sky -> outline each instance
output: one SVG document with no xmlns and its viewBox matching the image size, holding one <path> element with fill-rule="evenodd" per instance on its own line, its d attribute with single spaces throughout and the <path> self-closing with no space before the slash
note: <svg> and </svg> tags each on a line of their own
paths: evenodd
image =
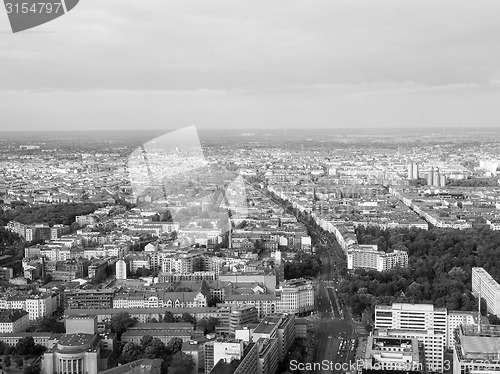
<svg viewBox="0 0 500 374">
<path fill-rule="evenodd" d="M 265 128 L 345 128 L 500 127 L 500 2 L 496 0 L 271 0 L 80 0 L 78 6 L 64 16 L 36 28 L 15 34 L 11 32 L 6 12 L 0 8 L 0 130 L 90 130 L 173 129 L 194 125 L 200 128 L 260 129 Z"/>
</svg>

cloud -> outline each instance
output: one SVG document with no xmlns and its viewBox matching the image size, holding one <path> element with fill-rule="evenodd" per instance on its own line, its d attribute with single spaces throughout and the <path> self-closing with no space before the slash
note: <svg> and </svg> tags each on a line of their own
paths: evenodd
<svg viewBox="0 0 500 374">
<path fill-rule="evenodd" d="M 144 110 L 159 117 L 155 121 L 205 121 L 214 126 L 221 122 L 225 126 L 239 118 L 247 125 L 261 121 L 277 126 L 298 125 L 309 120 L 317 124 L 346 123 L 398 123 L 405 115 L 387 113 L 391 99 L 410 109 L 422 107 L 421 96 L 437 96 L 462 106 L 462 98 L 498 98 L 495 83 L 499 77 L 500 51 L 497 47 L 500 28 L 496 15 L 500 9 L 498 1 L 381 0 L 376 2 L 367 0 L 277 0 L 272 2 L 261 0 L 171 0 L 125 1 L 121 0 L 86 0 L 66 16 L 38 28 L 39 32 L 12 34 L 2 33 L 8 28 L 6 17 L 0 17 L 0 93 L 7 107 L 20 109 L 27 104 L 31 113 L 24 112 L 25 116 L 9 109 L 6 119 L 21 126 L 30 113 L 45 123 L 53 122 L 62 123 L 71 117 L 70 108 L 78 113 L 79 121 L 128 122 L 145 115 L 130 112 Z M 53 98 L 66 102 L 66 110 L 51 111 L 57 102 Z M 429 116 L 440 112 L 439 105 L 429 104 Z M 490 112 L 480 115 L 496 118 L 496 109 L 482 107 Z"/>
</svg>

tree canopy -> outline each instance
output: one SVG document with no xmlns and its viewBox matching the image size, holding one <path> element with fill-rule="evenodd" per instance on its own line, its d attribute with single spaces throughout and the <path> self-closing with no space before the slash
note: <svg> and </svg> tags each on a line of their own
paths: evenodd
<svg viewBox="0 0 500 374">
<path fill-rule="evenodd" d="M 284 269 L 284 273 L 285 279 L 293 279 L 311 277 L 316 277 L 320 273 L 322 264 L 321 259 L 316 255 L 307 254 L 303 252 L 298 252 L 294 260 L 290 262 L 285 263 Z"/>
<path fill-rule="evenodd" d="M 383 230 L 370 226 L 366 228 L 359 227 L 356 232 L 359 244 L 377 244 L 380 250 L 388 252 L 401 247 L 409 252 L 409 268 L 395 268 L 385 272 L 366 270 L 358 270 L 346 275 L 346 281 L 341 284 L 340 289 L 344 296 L 344 300 L 351 306 L 355 314 L 360 315 L 366 310 L 372 310 L 376 304 L 389 304 L 393 302 L 431 303 L 439 307 L 446 307 L 451 310 L 475 310 L 477 303 L 471 292 L 471 267 L 483 267 L 494 279 L 500 279 L 500 269 L 496 265 L 500 260 L 500 233 L 486 228 L 461 230 L 431 228 L 430 230 L 410 229 L 393 229 Z"/>
</svg>

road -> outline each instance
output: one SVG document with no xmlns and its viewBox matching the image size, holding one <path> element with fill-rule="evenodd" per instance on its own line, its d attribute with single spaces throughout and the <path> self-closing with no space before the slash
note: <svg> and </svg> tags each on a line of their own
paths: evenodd
<svg viewBox="0 0 500 374">
<path fill-rule="evenodd" d="M 336 242 L 332 243 L 319 232 L 308 226 L 308 228 L 313 242 L 320 254 L 323 265 L 321 273 L 318 278 L 319 282 L 318 313 L 320 318 L 315 337 L 318 343 L 315 362 L 319 367 L 312 372 L 319 374 L 333 373 L 338 374 L 347 372 L 350 363 L 355 363 L 355 353 L 357 336 L 354 323 L 348 310 L 336 291 L 341 278 L 339 271 L 339 266 L 345 266 L 341 258 L 343 255 L 342 250 Z"/>
<path fill-rule="evenodd" d="M 316 326 L 314 338 L 317 343 L 316 357 L 314 361 L 316 365 L 312 372 L 316 374 L 332 373 L 337 374 L 349 372 L 349 364 L 355 363 L 355 353 L 357 337 L 355 324 L 349 310 L 341 298 L 335 291 L 342 279 L 339 270 L 339 266 L 346 266 L 344 253 L 336 241 L 332 241 L 319 231 L 314 228 L 306 220 L 299 220 L 307 227 L 317 254 L 319 254 L 323 265 L 321 273 L 318 277 L 318 298 L 316 319 Z M 276 204 L 280 202 L 271 195 L 267 194 Z M 288 212 L 294 214 L 293 210 Z"/>
</svg>

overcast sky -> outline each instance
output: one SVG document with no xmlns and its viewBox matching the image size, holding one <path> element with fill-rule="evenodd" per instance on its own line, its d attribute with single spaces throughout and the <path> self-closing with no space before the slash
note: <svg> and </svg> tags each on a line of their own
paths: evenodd
<svg viewBox="0 0 500 374">
<path fill-rule="evenodd" d="M 5 10 L 0 8 L 0 130 L 20 130 L 176 128 L 192 125 L 202 128 L 330 127 L 335 128 L 485 126 L 500 127 L 500 1 L 416 0 L 175 0 L 80 0 L 79 5 L 66 15 L 32 30 L 12 35 Z"/>
</svg>

